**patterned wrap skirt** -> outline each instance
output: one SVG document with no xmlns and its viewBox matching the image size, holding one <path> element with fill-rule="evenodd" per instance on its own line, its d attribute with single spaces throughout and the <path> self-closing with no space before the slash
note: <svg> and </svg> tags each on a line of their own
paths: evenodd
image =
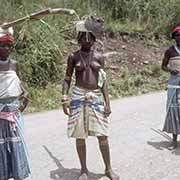
<svg viewBox="0 0 180 180">
<path fill-rule="evenodd" d="M 80 88 L 75 86 L 73 89 L 72 95 L 72 99 L 70 103 L 70 114 L 68 122 L 68 136 L 71 137 L 83 139 L 87 138 L 89 136 L 108 136 L 109 134 L 109 121 L 108 119 L 104 117 L 104 103 L 103 96 L 100 90 L 101 89 L 93 90 L 88 90 Z"/>
<path fill-rule="evenodd" d="M 164 125 L 163 130 L 164 131 L 168 133 L 176 134 L 180 134 L 180 75 L 171 75 L 171 76 L 168 83 L 167 101 L 166 109 L 167 111 Z"/>
<path fill-rule="evenodd" d="M 0 99 L 0 113 L 7 112 L 14 112 L 14 114 L 15 124 L 7 120 L 0 118 L 0 180 L 7 180 L 11 178 L 15 180 L 22 180 L 28 177 L 30 173 L 30 167 L 28 161 L 28 155 L 26 145 L 24 139 L 24 132 L 23 121 L 21 113 L 17 110 L 19 106 L 19 100 L 16 98 L 10 98 L 6 99 Z"/>
</svg>

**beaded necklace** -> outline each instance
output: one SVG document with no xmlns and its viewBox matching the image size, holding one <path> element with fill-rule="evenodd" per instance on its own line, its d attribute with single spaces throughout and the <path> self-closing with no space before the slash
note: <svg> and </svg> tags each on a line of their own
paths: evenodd
<svg viewBox="0 0 180 180">
<path fill-rule="evenodd" d="M 92 56 L 92 52 L 89 52 L 88 57 L 88 58 L 86 61 L 85 58 L 83 56 L 81 50 L 80 53 L 80 57 L 86 70 L 89 69 L 90 65 L 90 61 Z"/>
</svg>

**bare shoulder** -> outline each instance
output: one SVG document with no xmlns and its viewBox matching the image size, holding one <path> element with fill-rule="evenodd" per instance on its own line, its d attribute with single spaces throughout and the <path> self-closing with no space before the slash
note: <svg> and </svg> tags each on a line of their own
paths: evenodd
<svg viewBox="0 0 180 180">
<path fill-rule="evenodd" d="M 68 55 L 68 60 L 69 58 L 72 62 L 74 58 L 75 59 L 77 56 L 78 55 L 78 51 L 74 51 L 76 52 L 73 52 Z"/>
<path fill-rule="evenodd" d="M 73 52 L 68 55 L 70 56 L 68 57 L 73 58 L 75 53 Z"/>
<path fill-rule="evenodd" d="M 165 52 L 165 57 L 172 57 L 176 55 L 176 50 L 175 52 L 174 46 L 170 46 Z"/>
</svg>

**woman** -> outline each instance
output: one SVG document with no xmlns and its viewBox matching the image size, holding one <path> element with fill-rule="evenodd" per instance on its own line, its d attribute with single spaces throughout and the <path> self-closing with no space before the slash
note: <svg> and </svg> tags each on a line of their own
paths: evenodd
<svg viewBox="0 0 180 180">
<path fill-rule="evenodd" d="M 176 44 L 168 48 L 165 53 L 162 63 L 162 69 L 167 72 L 168 72 L 172 75 L 171 76 L 168 83 L 168 91 L 167 108 L 167 112 L 164 126 L 163 131 L 167 132 L 168 133 L 172 133 L 173 139 L 172 143 L 170 145 L 169 149 L 175 149 L 177 146 L 177 137 L 179 133 L 180 135 L 180 72 L 180 27 L 176 27 L 172 32 L 172 38 L 175 39 Z"/>
<path fill-rule="evenodd" d="M 23 87 L 17 75 L 17 62 L 9 58 L 9 55 L 13 47 L 13 43 L 14 39 L 12 35 L 13 33 L 12 27 L 6 30 L 0 28 L 0 180 L 7 180 L 11 178 L 15 180 L 22 180 L 29 176 L 30 172 L 29 164 L 28 163 L 26 146 L 24 140 L 23 124 L 21 112 L 23 112 L 27 105 L 28 101 L 27 97 L 27 93 Z"/>
<path fill-rule="evenodd" d="M 88 180 L 88 171 L 86 163 L 86 148 L 85 139 L 89 136 L 96 136 L 98 139 L 101 152 L 104 161 L 105 167 L 105 175 L 112 180 L 118 180 L 119 178 L 113 171 L 111 167 L 109 147 L 108 141 L 108 137 L 109 121 L 107 117 L 111 114 L 110 104 L 108 94 L 108 89 L 105 74 L 103 70 L 104 66 L 104 60 L 102 54 L 94 51 L 92 48 L 96 39 L 95 35 L 91 32 L 84 26 L 83 21 L 81 21 L 76 27 L 78 34 L 78 42 L 80 45 L 80 50 L 77 51 L 70 55 L 68 59 L 67 68 L 62 90 L 63 96 L 62 100 L 64 113 L 69 116 L 68 127 L 68 136 L 76 138 L 76 146 L 81 166 L 81 174 L 79 180 Z M 75 85 L 72 92 L 72 99 L 70 103 L 70 109 L 68 106 L 68 94 L 70 87 L 72 76 L 75 69 Z"/>
</svg>

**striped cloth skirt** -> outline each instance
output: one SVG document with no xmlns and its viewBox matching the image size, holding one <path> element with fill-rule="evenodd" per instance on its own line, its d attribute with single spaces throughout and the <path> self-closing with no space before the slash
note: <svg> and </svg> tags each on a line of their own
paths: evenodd
<svg viewBox="0 0 180 180">
<path fill-rule="evenodd" d="M 168 133 L 176 134 L 180 134 L 180 75 L 171 75 L 171 76 L 168 83 L 167 101 L 167 105 L 166 109 L 167 111 L 164 125 L 163 130 L 164 131 Z"/>
<path fill-rule="evenodd" d="M 89 136 L 108 136 L 109 134 L 109 121 L 108 119 L 104 117 L 104 102 L 102 94 L 100 90 L 101 89 L 93 90 L 89 90 L 80 88 L 75 86 L 73 89 L 72 95 L 72 99 L 70 103 L 70 114 L 68 122 L 68 136 L 71 137 L 83 139 L 88 137 Z"/>
<path fill-rule="evenodd" d="M 0 120 L 0 180 L 7 180 L 11 178 L 15 180 L 22 180 L 28 177 L 30 173 L 30 169 L 28 161 L 27 150 L 26 145 L 24 139 L 24 133 L 23 120 L 20 112 L 18 111 L 17 110 L 19 106 L 19 101 L 15 98 L 11 98 L 7 99 L 0 99 L 0 113 L 3 112 L 15 112 L 14 114 L 15 124 L 7 120 L 1 119 Z"/>
</svg>

